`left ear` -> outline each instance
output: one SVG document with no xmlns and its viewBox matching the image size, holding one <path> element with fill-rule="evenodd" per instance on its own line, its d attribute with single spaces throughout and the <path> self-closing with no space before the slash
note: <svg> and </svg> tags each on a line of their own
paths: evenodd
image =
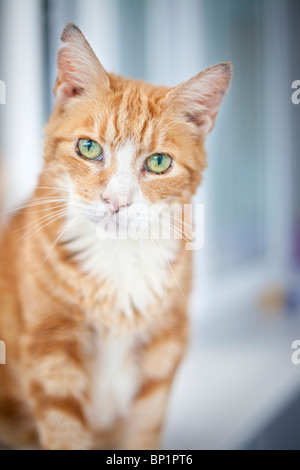
<svg viewBox="0 0 300 470">
<path fill-rule="evenodd" d="M 220 107 L 230 86 L 232 75 L 232 67 L 230 63 L 220 63 L 220 64 L 210 67 L 189 80 L 172 89 L 167 95 L 165 99 L 165 104 L 174 108 L 180 118 L 195 125 L 197 129 L 197 133 L 200 138 L 204 138 L 213 128 L 216 117 Z"/>
<path fill-rule="evenodd" d="M 58 75 L 54 91 L 56 98 L 58 104 L 63 105 L 71 98 L 82 93 L 87 92 L 95 86 L 100 85 L 104 88 L 109 88 L 109 79 L 107 74 L 95 54 L 90 45 L 78 27 L 72 23 L 68 23 L 62 32 L 61 40 L 64 44 L 59 50 L 57 59 Z"/>
</svg>

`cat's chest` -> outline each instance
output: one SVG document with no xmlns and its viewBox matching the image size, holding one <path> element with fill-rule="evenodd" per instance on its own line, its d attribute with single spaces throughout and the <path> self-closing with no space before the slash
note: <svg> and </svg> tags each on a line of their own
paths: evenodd
<svg viewBox="0 0 300 470">
<path fill-rule="evenodd" d="M 139 368 L 137 359 L 134 350 L 135 343 L 132 337 L 119 337 L 112 334 L 104 338 L 99 336 L 93 359 L 90 364 L 91 388 L 91 402 L 89 411 L 90 421 L 94 429 L 106 429 L 113 425 L 117 418 L 125 418 L 130 409 L 130 406 L 139 388 Z"/>
<path fill-rule="evenodd" d="M 139 311 L 142 315 L 146 314 L 148 306 L 158 301 L 164 297 L 167 287 L 167 279 L 171 274 L 170 264 L 175 260 L 178 249 L 178 240 L 159 241 L 155 240 L 98 240 L 93 234 L 88 233 L 77 237 L 70 249 L 78 253 L 77 260 L 80 268 L 88 277 L 92 277 L 99 281 L 99 288 L 95 294 L 95 303 L 111 305 L 111 315 L 119 311 L 129 317 L 133 315 L 135 310 Z"/>
</svg>

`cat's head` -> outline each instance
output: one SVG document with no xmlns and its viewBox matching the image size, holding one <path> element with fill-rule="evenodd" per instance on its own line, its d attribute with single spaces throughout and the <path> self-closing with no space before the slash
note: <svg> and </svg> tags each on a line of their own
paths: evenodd
<svg viewBox="0 0 300 470">
<path fill-rule="evenodd" d="M 51 184 L 64 188 L 70 204 L 79 217 L 94 223 L 101 221 L 117 221 L 118 227 L 125 229 L 131 221 L 142 225 L 148 223 L 149 218 L 158 215 L 161 206 L 187 203 L 195 192 L 206 164 L 206 155 L 203 147 L 205 138 L 212 129 L 219 108 L 229 87 L 232 73 L 230 64 L 223 63 L 209 68 L 179 86 L 172 88 L 152 86 L 139 81 L 129 80 L 106 72 L 80 30 L 74 24 L 68 24 L 62 34 L 63 45 L 58 54 L 58 75 L 55 88 L 56 106 L 46 130 L 46 169 L 52 178 Z"/>
</svg>

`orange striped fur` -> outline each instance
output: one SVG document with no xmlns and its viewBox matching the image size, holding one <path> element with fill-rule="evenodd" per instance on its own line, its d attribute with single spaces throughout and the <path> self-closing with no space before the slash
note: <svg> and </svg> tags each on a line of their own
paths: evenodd
<svg viewBox="0 0 300 470">
<path fill-rule="evenodd" d="M 185 250 L 185 240 L 107 240 L 96 234 L 95 205 L 100 201 L 103 206 L 119 194 L 130 197 L 130 206 L 137 200 L 149 212 L 162 203 L 185 205 L 190 203 L 206 167 L 205 138 L 212 128 L 219 107 L 229 86 L 231 75 L 230 64 L 220 64 L 210 68 L 176 88 L 157 87 L 106 73 L 79 29 L 69 23 L 62 34 L 63 46 L 58 55 L 58 76 L 55 88 L 57 103 L 46 129 L 44 168 L 32 199 L 9 220 L 1 234 L 0 253 L 0 339 L 6 343 L 7 365 L 0 365 L 0 442 L 17 448 L 70 449 L 153 449 L 158 448 L 170 388 L 187 343 L 187 300 L 191 286 L 191 251 Z M 92 139 L 104 147 L 103 161 L 92 162 L 82 158 L 76 151 L 76 142 L 82 138 Z M 172 168 L 162 175 L 150 174 L 144 167 L 145 158 L 156 153 L 169 154 L 173 159 Z"/>
</svg>

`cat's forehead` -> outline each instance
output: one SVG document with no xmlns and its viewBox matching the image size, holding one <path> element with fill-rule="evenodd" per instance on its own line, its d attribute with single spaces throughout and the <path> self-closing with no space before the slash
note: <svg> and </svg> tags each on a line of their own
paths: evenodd
<svg viewBox="0 0 300 470">
<path fill-rule="evenodd" d="M 137 84 L 131 84 L 126 87 L 115 89 L 105 96 L 100 93 L 89 98 L 89 101 L 85 101 L 78 111 L 77 127 L 88 132 L 90 136 L 96 137 L 100 142 L 105 143 L 115 149 L 120 149 L 127 143 L 129 136 L 133 143 L 142 148 L 155 148 L 159 143 L 161 132 L 168 119 L 167 113 L 162 108 L 159 103 L 158 94 L 154 97 L 147 88 L 145 89 Z"/>
</svg>

